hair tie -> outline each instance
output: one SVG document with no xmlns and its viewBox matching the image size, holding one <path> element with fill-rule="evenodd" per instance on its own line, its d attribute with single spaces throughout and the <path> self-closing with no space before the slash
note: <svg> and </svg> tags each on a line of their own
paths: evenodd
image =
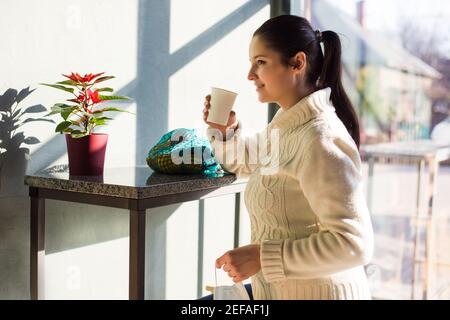
<svg viewBox="0 0 450 320">
<path fill-rule="evenodd" d="M 315 34 L 318 41 L 320 42 L 324 41 L 322 39 L 322 33 L 318 28 L 316 31 L 315 29 Z"/>
</svg>

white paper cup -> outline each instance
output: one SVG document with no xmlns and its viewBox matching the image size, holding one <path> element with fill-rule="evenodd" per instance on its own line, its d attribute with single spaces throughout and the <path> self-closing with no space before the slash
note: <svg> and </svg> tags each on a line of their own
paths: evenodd
<svg viewBox="0 0 450 320">
<path fill-rule="evenodd" d="M 219 88 L 213 87 L 211 89 L 211 96 L 209 114 L 207 120 L 209 122 L 215 123 L 224 126 L 227 124 L 229 117 L 231 111 L 238 93 L 227 90 Z"/>
</svg>

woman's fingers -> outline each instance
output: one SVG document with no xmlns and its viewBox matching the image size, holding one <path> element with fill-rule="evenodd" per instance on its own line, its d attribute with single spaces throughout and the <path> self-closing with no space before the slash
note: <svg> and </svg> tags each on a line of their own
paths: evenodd
<svg viewBox="0 0 450 320">
<path fill-rule="evenodd" d="M 223 270 L 226 272 L 231 272 L 232 270 L 231 266 L 228 264 L 224 264 L 223 266 Z"/>
<path fill-rule="evenodd" d="M 244 281 L 244 280 L 248 279 L 248 276 L 244 274 L 239 273 L 239 271 L 233 268 L 229 268 L 229 270 L 226 270 L 224 265 L 224 271 L 226 271 L 229 277 L 232 278 L 233 282 L 237 283 L 238 282 Z"/>
<path fill-rule="evenodd" d="M 218 124 L 209 122 L 207 121 L 209 114 L 209 110 L 211 106 L 210 103 L 211 95 L 206 95 L 205 98 L 204 104 L 204 108 L 202 111 L 203 115 L 203 119 L 205 123 L 212 127 L 220 130 L 224 132 L 229 128 L 234 127 L 236 122 L 236 115 L 235 111 L 231 111 L 227 125 L 223 126 Z"/>
</svg>

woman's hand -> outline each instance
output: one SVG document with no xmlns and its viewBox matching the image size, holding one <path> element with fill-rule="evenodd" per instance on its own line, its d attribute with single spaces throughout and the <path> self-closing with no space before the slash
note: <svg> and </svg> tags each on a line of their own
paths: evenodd
<svg viewBox="0 0 450 320">
<path fill-rule="evenodd" d="M 204 122 L 213 128 L 220 130 L 222 134 L 223 140 L 226 140 L 226 131 L 229 130 L 236 130 L 238 127 L 238 122 L 235 111 L 230 111 L 230 113 L 227 125 L 225 126 L 220 125 L 215 123 L 209 122 L 207 120 L 209 113 L 211 96 L 207 95 L 204 102 L 203 117 Z"/>
<path fill-rule="evenodd" d="M 233 280 L 236 283 L 247 279 L 255 274 L 260 271 L 261 267 L 260 258 L 260 245 L 256 244 L 252 244 L 228 251 L 216 260 L 216 268 L 221 268 L 223 265 L 223 270 L 228 273 L 228 274 Z"/>
</svg>

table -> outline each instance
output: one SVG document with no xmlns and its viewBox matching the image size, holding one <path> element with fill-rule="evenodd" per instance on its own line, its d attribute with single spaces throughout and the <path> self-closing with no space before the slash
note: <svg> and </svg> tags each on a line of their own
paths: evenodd
<svg viewBox="0 0 450 320">
<path fill-rule="evenodd" d="M 440 162 L 450 159 L 450 144 L 437 142 L 432 140 L 416 140 L 412 141 L 407 141 L 366 145 L 361 146 L 361 156 L 367 160 L 369 167 L 368 174 L 367 197 L 367 204 L 371 213 L 372 205 L 373 176 L 375 160 L 381 158 L 385 158 L 411 161 L 417 164 L 418 174 L 416 196 L 415 224 L 416 228 L 414 246 L 414 262 L 412 290 L 411 298 L 414 299 L 415 285 L 417 281 L 416 277 L 417 271 L 416 267 L 418 262 L 424 262 L 424 267 L 422 293 L 422 299 L 426 299 L 430 298 L 429 286 L 430 270 L 430 253 L 432 249 L 432 242 L 431 231 L 433 219 L 433 202 L 436 184 L 436 175 L 437 177 Z M 429 168 L 427 202 L 427 214 L 421 215 L 420 208 L 421 181 L 426 164 Z M 419 261 L 417 252 L 420 244 L 419 229 L 419 221 L 425 220 L 425 255 L 423 261 Z"/>
<path fill-rule="evenodd" d="M 236 194 L 236 201 L 239 201 L 240 192 L 244 191 L 246 179 L 238 179 L 233 174 L 218 178 L 208 178 L 201 175 L 169 175 L 153 172 L 148 166 L 142 166 L 119 168 L 105 168 L 104 176 L 69 176 L 67 165 L 58 165 L 43 170 L 35 174 L 25 176 L 25 182 L 29 187 L 29 192 L 31 204 L 30 209 L 31 218 L 30 223 L 30 279 L 31 299 L 45 299 L 44 276 L 45 244 L 45 199 L 59 200 L 118 208 L 127 209 L 129 214 L 129 232 L 130 236 L 129 251 L 129 299 L 144 299 L 145 269 L 145 255 L 146 209 L 188 201 L 197 200 L 228 194 Z M 239 212 L 239 205 L 235 204 L 235 219 Z"/>
</svg>

